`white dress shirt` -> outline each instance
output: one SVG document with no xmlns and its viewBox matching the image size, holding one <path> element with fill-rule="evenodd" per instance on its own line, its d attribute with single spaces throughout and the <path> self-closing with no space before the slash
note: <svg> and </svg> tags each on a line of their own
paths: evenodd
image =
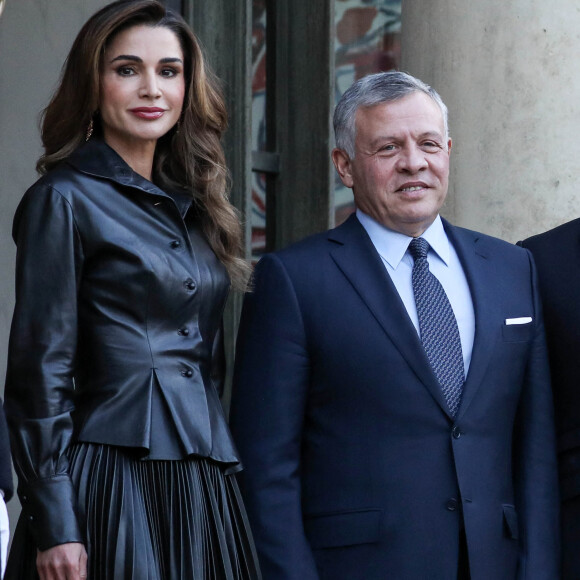
<svg viewBox="0 0 580 580">
<path fill-rule="evenodd" d="M 0 579 L 4 576 L 6 566 L 8 549 L 9 538 L 10 534 L 8 514 L 4 498 L 4 494 L 3 490 L 0 490 L 0 560 L 1 564 L 0 571 Z"/>
<path fill-rule="evenodd" d="M 427 257 L 430 271 L 436 276 L 446 293 L 457 321 L 461 342 L 465 373 L 467 375 L 471 359 L 475 329 L 475 318 L 470 290 L 462 267 L 456 252 L 446 235 L 440 215 L 421 236 L 429 243 L 430 248 Z M 412 238 L 406 235 L 389 229 L 361 211 L 357 209 L 356 215 L 362 225 L 367 232 L 396 288 L 410 318 L 419 335 L 419 323 L 412 286 L 412 272 L 414 261 L 408 249 Z"/>
</svg>

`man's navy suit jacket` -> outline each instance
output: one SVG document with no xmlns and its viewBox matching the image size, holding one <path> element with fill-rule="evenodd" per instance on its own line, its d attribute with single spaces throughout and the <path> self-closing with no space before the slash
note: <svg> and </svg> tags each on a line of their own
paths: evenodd
<svg viewBox="0 0 580 580">
<path fill-rule="evenodd" d="M 451 418 L 416 331 L 374 246 L 354 215 L 345 224 L 261 259 L 255 271 L 255 289 L 246 299 L 240 327 L 231 416 L 232 429 L 245 466 L 242 486 L 265 580 L 451 580 L 457 571 L 460 527 L 465 525 L 472 580 L 558 579 L 558 501 L 552 404 L 542 316 L 530 252 L 505 242 L 443 223 L 448 236 L 459 256 L 470 287 L 475 313 L 475 335 L 472 359 L 456 421 Z M 532 317 L 529 324 L 505 325 L 508 318 Z"/>
</svg>

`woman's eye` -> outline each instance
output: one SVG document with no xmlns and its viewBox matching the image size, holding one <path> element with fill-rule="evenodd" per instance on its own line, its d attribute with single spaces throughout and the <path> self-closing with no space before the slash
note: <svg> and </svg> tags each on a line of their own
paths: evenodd
<svg viewBox="0 0 580 580">
<path fill-rule="evenodd" d="M 117 69 L 117 73 L 121 76 L 130 76 L 135 73 L 134 69 L 132 67 L 126 66 L 122 66 Z"/>
<path fill-rule="evenodd" d="M 162 69 L 161 74 L 162 76 L 167 77 L 173 77 L 177 75 L 178 73 L 178 71 L 172 68 L 165 68 L 167 69 Z"/>
</svg>

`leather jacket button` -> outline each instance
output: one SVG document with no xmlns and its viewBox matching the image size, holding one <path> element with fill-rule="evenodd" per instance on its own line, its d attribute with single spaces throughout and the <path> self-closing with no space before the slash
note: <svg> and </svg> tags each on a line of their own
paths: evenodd
<svg viewBox="0 0 580 580">
<path fill-rule="evenodd" d="M 184 285 L 187 290 L 193 291 L 196 287 L 194 280 L 190 278 L 189 278 L 184 281 Z"/>
<path fill-rule="evenodd" d="M 458 500 L 454 498 L 450 498 L 446 503 L 446 509 L 450 511 L 455 511 L 459 508 L 459 504 Z"/>
<path fill-rule="evenodd" d="M 181 373 L 184 377 L 191 378 L 193 375 L 193 371 L 190 369 L 185 370 L 181 371 Z"/>
<path fill-rule="evenodd" d="M 189 330 L 187 327 L 184 327 L 178 330 L 178 334 L 182 336 L 188 336 L 190 331 Z"/>
<path fill-rule="evenodd" d="M 453 427 L 452 431 L 452 435 L 454 439 L 458 439 L 462 436 L 465 435 L 457 425 Z"/>
<path fill-rule="evenodd" d="M 172 249 L 176 249 L 180 247 L 181 246 L 181 242 L 178 240 L 173 240 L 170 242 L 170 246 Z"/>
</svg>

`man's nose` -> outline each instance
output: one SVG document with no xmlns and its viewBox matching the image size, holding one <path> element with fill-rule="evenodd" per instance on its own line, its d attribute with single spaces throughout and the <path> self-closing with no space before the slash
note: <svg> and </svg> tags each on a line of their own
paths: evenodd
<svg viewBox="0 0 580 580">
<path fill-rule="evenodd" d="M 428 166 L 425 152 L 421 150 L 421 148 L 416 145 L 409 145 L 402 150 L 398 160 L 398 169 L 401 171 L 406 171 L 410 173 L 415 173 Z"/>
</svg>

